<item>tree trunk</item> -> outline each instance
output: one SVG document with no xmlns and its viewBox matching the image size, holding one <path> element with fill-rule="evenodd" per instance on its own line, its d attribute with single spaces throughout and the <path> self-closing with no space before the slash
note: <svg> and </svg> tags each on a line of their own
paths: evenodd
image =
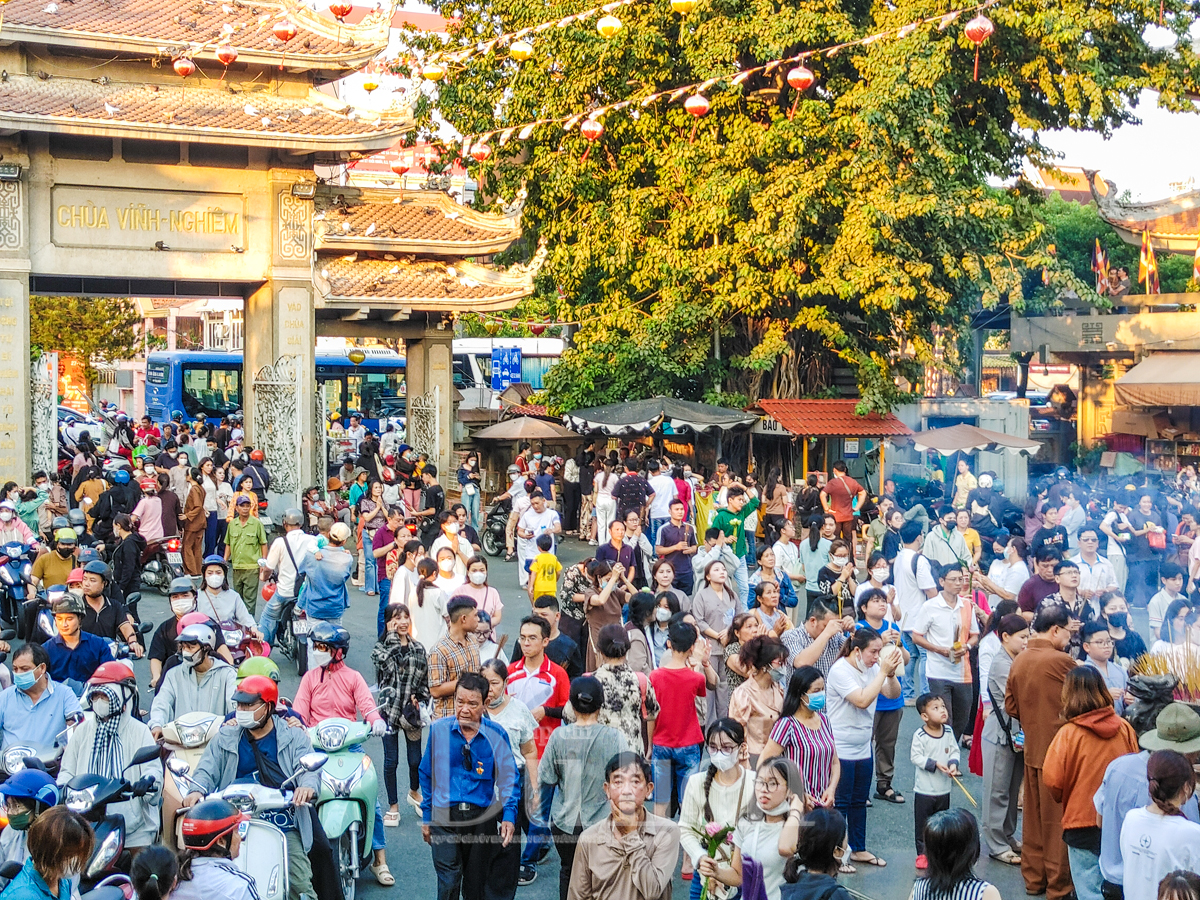
<svg viewBox="0 0 1200 900">
<path fill-rule="evenodd" d="M 1025 399 L 1027 394 L 1029 375 L 1029 368 L 1033 355 L 1030 351 L 1014 354 L 1018 357 L 1019 371 L 1019 377 L 1016 395 L 1018 399 Z"/>
</svg>

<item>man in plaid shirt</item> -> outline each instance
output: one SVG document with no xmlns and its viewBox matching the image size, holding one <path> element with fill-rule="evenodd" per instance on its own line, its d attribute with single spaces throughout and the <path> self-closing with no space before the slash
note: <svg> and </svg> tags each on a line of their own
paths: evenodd
<svg viewBox="0 0 1200 900">
<path fill-rule="evenodd" d="M 430 692 L 433 698 L 433 717 L 436 719 L 454 715 L 454 698 L 458 677 L 465 672 L 479 673 L 480 669 L 478 646 L 473 638 L 478 622 L 477 603 L 471 598 L 460 595 L 451 598 L 447 606 L 450 621 L 447 635 L 433 647 L 429 654 L 429 680 Z"/>
</svg>

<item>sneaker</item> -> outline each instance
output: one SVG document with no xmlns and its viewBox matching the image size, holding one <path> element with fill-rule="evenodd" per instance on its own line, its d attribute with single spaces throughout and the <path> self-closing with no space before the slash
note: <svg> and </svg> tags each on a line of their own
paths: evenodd
<svg viewBox="0 0 1200 900">
<path fill-rule="evenodd" d="M 526 886 L 533 883 L 537 877 L 537 871 L 535 867 L 526 865 L 521 865 L 518 880 L 518 886 Z"/>
<path fill-rule="evenodd" d="M 928 867 L 928 862 L 925 854 L 921 854 L 916 857 L 915 868 L 919 870 L 926 870 Z"/>
<path fill-rule="evenodd" d="M 592 539 L 588 541 L 588 545 L 593 547 L 598 546 L 598 544 L 597 540 L 593 539 Z"/>
<path fill-rule="evenodd" d="M 904 707 L 915 707 L 916 702 L 916 698 L 909 698 L 904 700 Z"/>
<path fill-rule="evenodd" d="M 541 864 L 549 857 L 551 850 L 551 845 L 548 841 L 541 849 L 536 860 L 536 864 Z"/>
</svg>

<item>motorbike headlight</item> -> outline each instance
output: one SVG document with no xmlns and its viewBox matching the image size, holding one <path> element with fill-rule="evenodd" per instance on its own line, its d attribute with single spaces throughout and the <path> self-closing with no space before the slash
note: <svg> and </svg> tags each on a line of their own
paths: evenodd
<svg viewBox="0 0 1200 900">
<path fill-rule="evenodd" d="M 32 579 L 32 564 L 27 561 L 22 565 L 21 570 L 22 579 L 26 582 L 30 582 Z"/>
<path fill-rule="evenodd" d="M 5 584 L 10 586 L 15 585 L 15 580 L 10 569 L 6 566 L 0 569 L 0 578 Z"/>
<path fill-rule="evenodd" d="M 181 745 L 186 748 L 193 748 L 201 745 L 204 741 L 211 726 L 211 719 L 191 725 L 183 726 L 177 726 L 177 731 L 179 735 Z"/>
<path fill-rule="evenodd" d="M 241 812 L 252 815 L 256 812 L 256 803 L 252 793 L 248 792 L 238 792 L 226 794 L 224 799 Z"/>
<path fill-rule="evenodd" d="M 337 779 L 325 772 L 322 773 L 322 779 L 328 787 L 335 799 L 349 799 L 354 788 L 361 780 L 366 766 L 361 766 L 345 779 Z"/>
<path fill-rule="evenodd" d="M 74 812 L 82 814 L 94 805 L 95 795 L 94 789 L 90 788 L 79 790 L 67 788 L 66 795 L 66 805 L 68 809 Z"/>
<path fill-rule="evenodd" d="M 347 736 L 347 730 L 345 726 L 338 724 L 331 724 L 317 728 L 317 740 L 321 748 L 327 752 L 335 752 L 341 749 Z"/>
<path fill-rule="evenodd" d="M 98 848 L 94 851 L 92 860 L 87 869 L 86 874 L 88 878 L 93 878 L 104 872 L 120 854 L 123 849 L 124 832 L 122 827 L 117 827 L 112 830 L 101 842 Z"/>
<path fill-rule="evenodd" d="M 11 775 L 21 771 L 25 768 L 24 758 L 28 756 L 32 756 L 36 755 L 32 748 L 21 746 L 14 746 L 5 751 L 3 758 L 5 770 Z"/>
<path fill-rule="evenodd" d="M 238 647 L 242 642 L 244 633 L 240 630 L 224 630 L 223 633 L 224 640 L 226 645 L 232 647 Z"/>
</svg>

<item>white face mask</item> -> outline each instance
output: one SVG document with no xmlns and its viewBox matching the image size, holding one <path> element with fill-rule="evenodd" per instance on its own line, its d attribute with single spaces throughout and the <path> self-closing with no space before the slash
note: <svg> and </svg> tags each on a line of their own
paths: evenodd
<svg viewBox="0 0 1200 900">
<path fill-rule="evenodd" d="M 148 475 L 153 475 L 155 472 L 155 467 L 151 465 L 144 465 L 143 471 Z"/>
<path fill-rule="evenodd" d="M 848 557 L 841 556 L 843 557 L 831 557 L 830 562 L 831 566 L 837 568 L 844 567 L 849 561 Z"/>
<path fill-rule="evenodd" d="M 776 806 L 770 809 L 765 809 L 764 811 L 767 815 L 776 816 L 782 816 L 786 814 L 790 808 L 790 805 L 786 798 Z"/>
<path fill-rule="evenodd" d="M 183 666 L 189 669 L 195 668 L 203 659 L 203 650 L 197 650 L 191 653 L 180 652 L 180 659 Z"/>
<path fill-rule="evenodd" d="M 454 558 L 446 558 L 438 560 L 438 567 L 443 572 L 451 572 L 454 568 Z"/>
<path fill-rule="evenodd" d="M 235 713 L 235 723 L 240 727 L 246 729 L 252 729 L 258 727 L 258 723 L 254 710 L 244 710 L 238 709 Z"/>
<path fill-rule="evenodd" d="M 665 623 L 669 621 L 672 614 L 669 608 L 658 607 L 655 612 L 655 620 L 660 623 Z"/>
<path fill-rule="evenodd" d="M 107 697 L 99 696 L 92 700 L 92 710 L 99 719 L 108 719 L 112 713 L 111 702 Z"/>
<path fill-rule="evenodd" d="M 332 654 L 328 651 L 322 651 L 314 648 L 311 653 L 312 662 L 318 667 L 324 667 L 329 665 L 332 661 Z"/>
<path fill-rule="evenodd" d="M 13 516 L 13 512 L 9 510 L 0 511 L 0 521 L 4 521 L 7 522 L 12 520 Z"/>
<path fill-rule="evenodd" d="M 469 573 L 468 578 L 473 585 L 480 586 L 486 582 L 487 578 L 487 571 L 473 571 Z"/>
<path fill-rule="evenodd" d="M 876 581 L 881 582 L 885 581 L 890 575 L 890 567 L 882 567 L 872 570 L 872 576 Z"/>
<path fill-rule="evenodd" d="M 205 576 L 206 584 L 213 589 L 220 589 L 224 583 L 224 574 L 210 573 Z"/>
<path fill-rule="evenodd" d="M 187 597 L 176 599 L 170 600 L 170 606 L 173 614 L 178 617 L 186 614 L 195 608 L 195 601 Z"/>
<path fill-rule="evenodd" d="M 718 770 L 723 772 L 728 771 L 738 766 L 738 755 L 736 751 L 718 752 L 714 753 L 710 751 L 710 761 Z"/>
<path fill-rule="evenodd" d="M 459 527 L 457 523 L 450 522 L 446 524 L 445 529 L 446 533 L 450 535 L 456 535 L 459 531 Z"/>
</svg>

